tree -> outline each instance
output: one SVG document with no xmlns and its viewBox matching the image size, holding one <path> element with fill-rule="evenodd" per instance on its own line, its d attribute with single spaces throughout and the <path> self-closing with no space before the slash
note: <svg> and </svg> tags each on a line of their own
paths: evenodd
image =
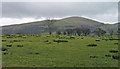
<svg viewBox="0 0 120 69">
<path fill-rule="evenodd" d="M 50 35 L 52 34 L 52 29 L 54 24 L 56 20 L 49 18 L 47 18 L 46 21 L 45 26 Z"/>
<path fill-rule="evenodd" d="M 100 31 L 102 36 L 105 35 L 106 31 L 104 30 L 102 30 Z"/>
<path fill-rule="evenodd" d="M 73 31 L 73 29 L 66 29 L 66 31 L 68 35 L 72 35 Z"/>
<path fill-rule="evenodd" d="M 61 31 L 57 30 L 59 31 L 56 31 L 56 34 L 61 35 Z"/>
<path fill-rule="evenodd" d="M 114 33 L 113 29 L 112 31 L 111 29 L 109 32 L 112 39 L 112 36 Z"/>
<path fill-rule="evenodd" d="M 76 28 L 74 29 L 79 36 L 80 36 L 82 32 L 81 28 Z"/>
<path fill-rule="evenodd" d="M 83 28 L 82 31 L 84 36 L 85 36 L 89 35 L 91 31 L 89 31 L 91 30 L 87 28 Z"/>
<path fill-rule="evenodd" d="M 101 36 L 105 35 L 106 31 L 105 31 L 100 28 L 95 28 L 97 29 L 92 32 L 99 36 L 100 36 L 103 35 Z"/>
</svg>

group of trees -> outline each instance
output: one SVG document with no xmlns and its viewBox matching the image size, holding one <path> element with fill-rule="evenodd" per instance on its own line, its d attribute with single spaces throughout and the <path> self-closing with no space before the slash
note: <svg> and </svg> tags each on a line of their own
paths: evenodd
<svg viewBox="0 0 120 69">
<path fill-rule="evenodd" d="M 72 29 L 67 29 L 63 32 L 67 31 L 65 32 L 69 35 L 79 35 L 80 37 L 81 34 L 85 36 L 89 35 L 91 31 L 89 30 L 91 29 L 85 28 L 77 28 L 79 27 Z"/>
<path fill-rule="evenodd" d="M 101 36 L 105 35 L 106 31 L 102 30 L 101 28 L 98 28 L 92 32 L 99 36 L 100 36 L 103 35 Z"/>
<path fill-rule="evenodd" d="M 90 34 L 91 33 L 95 34 L 96 35 L 100 36 L 103 35 L 101 36 L 105 35 L 106 31 L 103 30 L 99 28 L 97 28 L 93 31 L 92 31 L 88 28 L 82 28 L 78 27 L 80 28 L 76 27 L 78 28 L 68 29 L 67 29 L 62 32 L 60 30 L 56 31 L 56 34 L 61 35 L 61 34 L 66 35 L 75 35 L 82 36 L 80 35 L 86 36 Z"/>
<path fill-rule="evenodd" d="M 102 28 L 97 28 L 93 31 L 92 32 L 89 28 L 83 27 L 77 27 L 72 29 L 58 30 L 57 29 L 56 34 L 61 35 L 61 34 L 66 35 L 78 35 L 78 36 L 82 35 L 86 36 L 92 33 L 92 34 L 100 36 L 102 35 L 102 36 L 106 34 L 106 31 L 101 29 Z M 52 30 L 53 26 L 56 21 L 56 20 L 50 18 L 49 17 L 46 21 L 45 25 L 47 30 L 50 35 L 52 34 Z M 113 31 L 109 32 L 111 34 L 109 35 L 113 35 Z"/>
<path fill-rule="evenodd" d="M 90 31 L 90 29 L 85 28 L 81 28 L 77 27 L 79 28 L 70 29 L 66 29 L 63 33 L 65 35 L 67 34 L 68 35 L 79 35 L 80 36 L 82 34 L 86 36 L 87 35 L 89 35 Z M 51 36 L 52 33 L 52 28 L 54 24 L 56 21 L 56 20 L 49 18 L 47 18 L 46 21 L 45 25 L 47 30 Z M 62 34 L 62 32 L 59 30 L 55 32 L 59 35 Z"/>
</svg>

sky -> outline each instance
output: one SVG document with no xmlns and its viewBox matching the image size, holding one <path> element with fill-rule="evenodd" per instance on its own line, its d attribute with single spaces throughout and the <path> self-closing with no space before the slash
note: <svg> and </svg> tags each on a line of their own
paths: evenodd
<svg viewBox="0 0 120 69">
<path fill-rule="evenodd" d="M 119 0 L 3 0 L 3 2 L 119 2 Z"/>
<path fill-rule="evenodd" d="M 118 21 L 118 2 L 7 2 L 8 1 L 6 0 L 6 2 L 3 2 L 2 3 L 2 17 L 0 19 L 0 26 L 15 24 L 19 24 L 24 23 L 31 22 L 44 20 L 49 17 L 52 18 L 56 19 L 60 19 L 72 16 L 76 16 L 83 17 L 95 20 L 100 22 L 107 23 L 111 24 L 119 22 Z"/>
</svg>

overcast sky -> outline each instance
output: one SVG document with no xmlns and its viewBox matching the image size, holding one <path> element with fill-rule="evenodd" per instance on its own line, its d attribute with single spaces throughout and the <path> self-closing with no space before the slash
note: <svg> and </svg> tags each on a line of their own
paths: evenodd
<svg viewBox="0 0 120 69">
<path fill-rule="evenodd" d="M 95 20 L 106 23 L 116 23 L 118 20 L 118 3 L 116 2 L 3 2 L 2 5 L 2 18 L 0 18 L 0 26 L 13 24 L 17 24 L 30 22 L 43 20 L 48 17 L 59 19 L 64 18 L 70 16 L 77 16 L 89 18 Z"/>
</svg>

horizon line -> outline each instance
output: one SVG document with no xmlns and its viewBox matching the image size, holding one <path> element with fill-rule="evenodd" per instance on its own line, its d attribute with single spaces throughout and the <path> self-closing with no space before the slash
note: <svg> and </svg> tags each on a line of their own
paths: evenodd
<svg viewBox="0 0 120 69">
<path fill-rule="evenodd" d="M 47 18 L 50 18 L 54 20 L 60 20 L 72 17 L 80 17 L 88 19 L 99 22 L 105 24 L 116 24 L 120 22 L 116 21 L 118 22 L 111 22 L 113 23 L 109 22 L 106 22 L 95 19 L 85 16 L 79 16 L 74 15 L 70 16 L 60 17 L 54 17 L 56 18 L 52 17 L 47 17 L 35 18 L 33 19 L 39 19 L 35 21 L 26 22 L 15 24 L 2 25 L 0 26 L 7 26 L 14 25 L 25 24 L 35 22 L 47 20 Z M 28 18 L 32 18 L 30 17 L 25 17 Z M 16 19 L 20 19 L 18 18 L 13 18 Z M 20 18 L 23 19 L 25 18 Z"/>
</svg>

